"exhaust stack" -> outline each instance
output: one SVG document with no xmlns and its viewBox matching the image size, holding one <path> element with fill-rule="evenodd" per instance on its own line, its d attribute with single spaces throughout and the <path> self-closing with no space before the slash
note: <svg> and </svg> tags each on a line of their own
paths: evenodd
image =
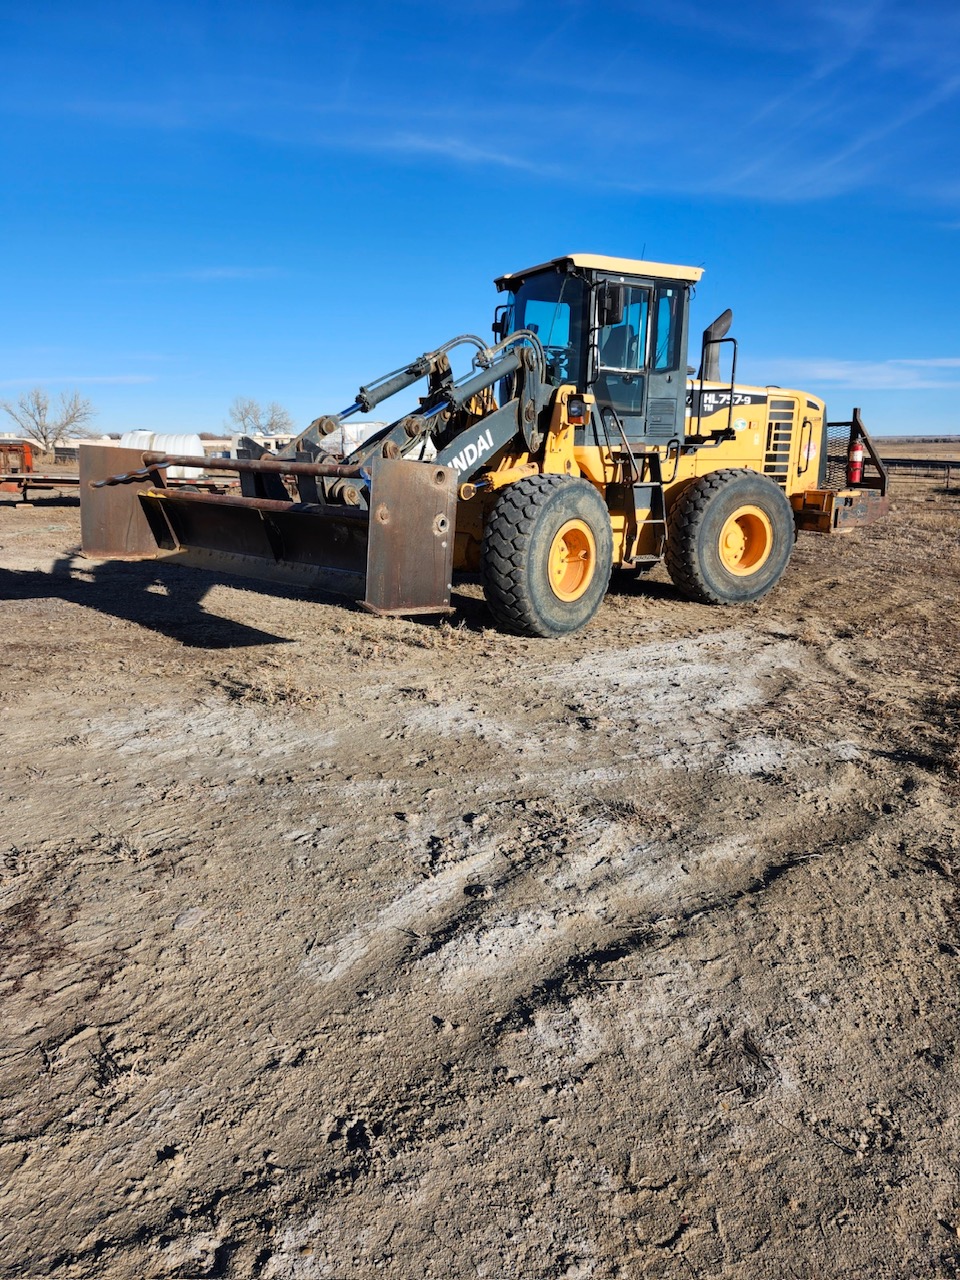
<svg viewBox="0 0 960 1280">
<path fill-rule="evenodd" d="M 733 316 L 732 310 L 728 308 L 712 322 L 703 333 L 701 361 L 698 377 L 701 381 L 721 381 L 719 343 L 727 334 L 732 324 Z"/>
</svg>

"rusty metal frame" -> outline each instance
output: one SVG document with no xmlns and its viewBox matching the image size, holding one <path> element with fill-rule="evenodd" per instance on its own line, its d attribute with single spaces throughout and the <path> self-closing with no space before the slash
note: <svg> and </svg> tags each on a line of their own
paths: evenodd
<svg viewBox="0 0 960 1280">
<path fill-rule="evenodd" d="M 113 487 L 101 487 L 101 483 L 120 469 L 124 474 L 143 470 L 143 450 L 90 445 L 80 450 L 81 543 L 83 554 L 89 558 L 135 560 L 156 558 L 162 551 L 153 527 L 140 501 L 140 495 L 151 488 L 165 488 L 165 479 L 160 469 L 149 469 L 141 479 L 127 479 Z"/>
<path fill-rule="evenodd" d="M 269 459 L 216 459 L 218 471 L 286 474 L 313 486 L 317 476 L 357 479 L 369 492 L 370 508 L 348 504 L 215 494 L 172 487 L 163 474 L 168 466 L 198 466 L 199 458 L 91 446 L 82 452 L 81 501 L 83 554 L 95 558 L 141 559 L 169 555 L 178 563 L 272 580 L 320 586 L 341 594 L 362 598 L 363 607 L 381 615 L 449 612 L 457 496 L 457 471 L 437 464 L 385 458 L 374 459 L 368 472 L 359 467 Z"/>
<path fill-rule="evenodd" d="M 373 465 L 366 573 L 366 591 L 362 607 L 379 615 L 450 612 L 457 491 L 457 473 L 452 467 L 381 458 Z"/>
</svg>

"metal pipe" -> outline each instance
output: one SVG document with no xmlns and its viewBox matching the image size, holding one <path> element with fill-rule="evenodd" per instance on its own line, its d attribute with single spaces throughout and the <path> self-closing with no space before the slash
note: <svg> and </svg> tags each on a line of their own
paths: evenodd
<svg viewBox="0 0 960 1280">
<path fill-rule="evenodd" d="M 522 343 L 528 344 L 536 353 L 541 380 L 545 380 L 546 372 L 546 359 L 542 344 L 538 336 L 531 330 L 522 329 L 515 331 L 507 336 L 497 344 L 487 349 L 484 354 L 490 357 L 490 361 L 483 361 L 484 367 L 488 367 L 491 362 L 504 350 Z"/>
<path fill-rule="evenodd" d="M 289 461 L 277 458 L 239 459 L 209 458 L 183 455 L 172 455 L 155 452 L 143 453 L 144 465 L 158 467 L 181 466 L 199 468 L 212 471 L 249 472 L 255 473 L 260 472 L 308 476 L 359 477 L 361 473 L 359 466 Z"/>
<path fill-rule="evenodd" d="M 720 381 L 720 360 L 719 345 L 729 331 L 733 317 L 732 310 L 728 308 L 710 324 L 703 333 L 699 377 L 700 381 Z"/>
<path fill-rule="evenodd" d="M 311 503 L 287 502 L 281 500 L 247 497 L 236 495 L 216 495 L 198 492 L 171 491 L 164 489 L 146 490 L 144 496 L 168 501 L 197 503 L 257 510 L 270 513 L 288 513 L 323 514 L 350 521 L 367 522 L 368 514 L 364 508 Z"/>
<path fill-rule="evenodd" d="M 437 350 L 437 353 L 444 353 L 449 351 L 459 345 L 466 345 L 471 344 L 477 347 L 481 353 L 487 349 L 485 343 L 478 336 L 471 334 L 463 334 L 442 344 Z"/>
<path fill-rule="evenodd" d="M 95 489 L 113 486 L 149 478 L 153 471 L 166 469 L 171 466 L 183 466 L 229 472 L 264 473 L 298 476 L 352 478 L 363 478 L 362 469 L 358 466 L 293 462 L 287 462 L 277 459 L 212 459 L 183 455 L 167 455 L 155 453 L 146 453 L 142 455 L 145 464 L 143 468 L 118 474 L 93 482 L 90 487 Z M 173 479 L 167 482 L 170 488 L 189 485 L 190 481 Z M 197 480 L 198 485 L 204 484 L 203 480 Z"/>
</svg>

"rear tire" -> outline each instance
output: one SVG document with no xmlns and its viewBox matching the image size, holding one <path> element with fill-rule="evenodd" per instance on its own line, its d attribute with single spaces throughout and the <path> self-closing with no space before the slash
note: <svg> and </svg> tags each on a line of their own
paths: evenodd
<svg viewBox="0 0 960 1280">
<path fill-rule="evenodd" d="M 748 603 L 762 598 L 778 583 L 788 564 L 795 538 L 795 525 L 791 506 L 782 490 L 770 478 L 746 469 L 722 469 L 699 478 L 683 492 L 670 514 L 665 564 L 675 585 L 692 599 L 709 604 Z"/>
<path fill-rule="evenodd" d="M 501 490 L 486 525 L 482 547 L 481 570 L 484 594 L 497 623 L 520 635 L 554 638 L 585 626 L 596 613 L 608 588 L 612 566 L 613 542 L 610 518 L 603 498 L 588 481 L 560 475 L 529 476 Z"/>
</svg>

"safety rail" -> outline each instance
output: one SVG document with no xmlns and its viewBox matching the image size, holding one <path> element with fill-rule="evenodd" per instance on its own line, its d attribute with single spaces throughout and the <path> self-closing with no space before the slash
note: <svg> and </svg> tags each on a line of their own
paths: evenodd
<svg viewBox="0 0 960 1280">
<path fill-rule="evenodd" d="M 834 421 L 826 423 L 826 465 L 824 481 L 827 488 L 838 490 L 848 488 L 847 469 L 851 446 L 858 442 L 862 445 L 865 453 L 863 478 L 853 487 L 879 490 L 880 496 L 886 496 L 889 486 L 889 476 L 887 467 L 862 421 L 859 408 L 854 408 L 851 419 L 846 421 Z M 876 473 L 872 475 L 865 474 L 869 465 Z"/>
</svg>

